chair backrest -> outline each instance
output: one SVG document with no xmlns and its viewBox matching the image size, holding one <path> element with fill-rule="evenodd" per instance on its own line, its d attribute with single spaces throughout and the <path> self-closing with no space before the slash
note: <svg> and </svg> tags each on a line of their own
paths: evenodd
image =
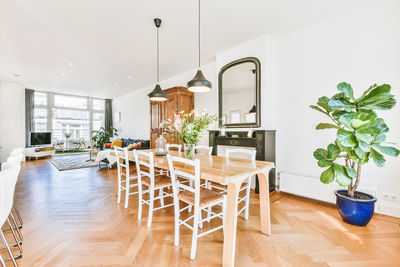
<svg viewBox="0 0 400 267">
<path fill-rule="evenodd" d="M 211 156 L 212 155 L 213 147 L 211 146 L 207 147 L 209 146 L 207 146 L 197 145 L 199 146 L 195 146 L 195 150 L 197 153 L 197 150 L 203 150 L 207 152 L 205 153 Z"/>
<path fill-rule="evenodd" d="M 8 216 L 11 211 L 13 200 L 15 187 L 18 175 L 20 170 L 20 166 L 15 165 L 11 167 L 1 171 L 0 174 L 0 225 L 4 224 Z"/>
<path fill-rule="evenodd" d="M 114 147 L 115 156 L 117 160 L 117 165 L 118 177 L 120 177 L 122 173 L 122 168 L 125 168 L 125 171 L 126 177 L 129 177 L 129 161 L 128 152 L 127 148 L 123 148 L 115 146 Z"/>
<path fill-rule="evenodd" d="M 143 177 L 149 177 L 151 186 L 154 187 L 154 157 L 152 152 L 146 152 L 138 150 L 133 150 L 134 152 L 136 167 L 137 168 L 138 182 L 140 184 Z M 148 168 L 143 168 L 144 166 Z"/>
<path fill-rule="evenodd" d="M 170 173 L 173 186 L 174 196 L 175 198 L 179 193 L 180 189 L 186 190 L 195 193 L 195 204 L 197 207 L 200 203 L 200 159 L 190 160 L 185 158 L 175 157 L 168 154 L 167 157 L 169 168 Z M 190 181 L 190 180 L 194 181 L 194 188 L 184 184 L 180 183 L 177 177 L 185 179 Z M 191 172 L 187 172 L 180 169 L 184 166 L 186 170 L 187 169 L 191 169 Z"/>
<path fill-rule="evenodd" d="M 226 155 L 225 153 L 226 158 L 231 158 L 229 157 L 236 158 L 244 158 L 244 157 L 251 160 L 255 160 L 256 158 L 256 150 L 244 149 L 234 149 L 226 148 Z M 239 157 L 231 156 L 233 155 L 231 154 L 238 155 L 242 155 Z"/>
<path fill-rule="evenodd" d="M 166 144 L 166 147 L 167 151 L 171 148 L 176 148 L 178 152 L 181 152 L 182 145 L 178 144 Z"/>
</svg>

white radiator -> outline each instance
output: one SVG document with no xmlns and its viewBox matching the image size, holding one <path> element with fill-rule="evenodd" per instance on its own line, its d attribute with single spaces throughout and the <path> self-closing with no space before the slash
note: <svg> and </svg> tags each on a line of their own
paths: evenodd
<svg viewBox="0 0 400 267">
<path fill-rule="evenodd" d="M 336 198 L 334 194 L 334 191 L 341 188 L 345 189 L 347 188 L 339 186 L 336 182 L 329 184 L 324 184 L 318 179 L 286 173 L 280 173 L 278 177 L 279 191 L 314 199 L 332 203 L 336 203 Z M 377 196 L 377 190 L 370 189 L 359 187 L 358 190 L 372 195 Z"/>
</svg>

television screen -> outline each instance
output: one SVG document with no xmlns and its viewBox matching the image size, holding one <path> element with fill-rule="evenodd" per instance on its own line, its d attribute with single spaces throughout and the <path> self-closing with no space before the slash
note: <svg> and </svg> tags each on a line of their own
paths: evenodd
<svg viewBox="0 0 400 267">
<path fill-rule="evenodd" d="M 43 145 L 47 145 L 51 144 L 51 132 L 31 132 L 31 136 L 30 145 L 33 146 Z"/>
</svg>

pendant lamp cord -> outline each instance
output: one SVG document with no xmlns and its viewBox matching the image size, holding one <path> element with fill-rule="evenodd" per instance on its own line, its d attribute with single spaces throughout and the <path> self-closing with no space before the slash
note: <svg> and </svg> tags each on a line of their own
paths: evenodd
<svg viewBox="0 0 400 267">
<path fill-rule="evenodd" d="M 159 82 L 159 27 L 157 27 L 157 85 Z"/>
<path fill-rule="evenodd" d="M 201 42 L 200 37 L 201 24 L 200 22 L 201 8 L 200 4 L 201 0 L 198 0 L 198 67 L 200 70 L 201 62 L 201 44 L 200 46 Z"/>
</svg>

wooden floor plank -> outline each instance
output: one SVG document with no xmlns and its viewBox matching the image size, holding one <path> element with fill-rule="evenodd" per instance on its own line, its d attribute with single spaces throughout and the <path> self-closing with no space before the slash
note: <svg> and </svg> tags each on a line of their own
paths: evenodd
<svg viewBox="0 0 400 267">
<path fill-rule="evenodd" d="M 179 247 L 174 247 L 174 215 L 172 207 L 154 213 L 152 228 L 146 228 L 147 207 L 144 208 L 142 222 L 137 222 L 137 196 L 131 196 L 128 210 L 116 203 L 115 188 L 116 170 L 90 168 L 60 172 L 47 160 L 24 162 L 16 192 L 16 201 L 21 211 L 25 223 L 22 231 L 24 236 L 24 256 L 18 263 L 22 266 L 220 266 L 222 259 L 223 233 L 218 231 L 199 239 L 196 261 L 190 261 L 191 231 L 182 227 Z M 241 215 L 238 221 L 238 227 L 235 266 L 400 266 L 400 220 L 392 217 L 376 215 L 367 227 L 356 227 L 343 222 L 334 206 L 285 194 L 272 193 L 270 197 L 271 203 L 271 220 L 272 236 L 267 236 L 260 233 L 259 207 L 257 195 L 252 194 L 249 220 L 245 221 Z M 206 223 L 205 230 L 209 229 L 210 225 Z M 0 255 L 6 256 L 3 250 Z M 219 222 L 213 222 L 214 227 Z"/>
</svg>

